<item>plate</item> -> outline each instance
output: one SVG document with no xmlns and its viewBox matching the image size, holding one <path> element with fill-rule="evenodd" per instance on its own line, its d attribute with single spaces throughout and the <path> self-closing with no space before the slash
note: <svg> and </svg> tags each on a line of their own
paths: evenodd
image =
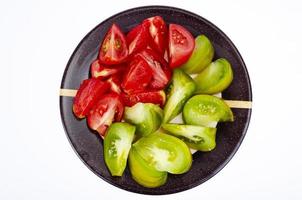
<svg viewBox="0 0 302 200">
<path fill-rule="evenodd" d="M 71 56 L 64 72 L 61 84 L 60 107 L 62 122 L 68 139 L 74 150 L 87 167 L 99 177 L 111 184 L 125 190 L 138 193 L 155 195 L 175 193 L 192 188 L 208 180 L 220 171 L 231 159 L 238 149 L 246 133 L 249 123 L 251 115 L 251 110 L 252 92 L 248 72 L 243 60 L 235 46 L 231 41 L 222 31 L 209 21 L 198 15 L 182 9 L 163 6 L 148 6 L 130 9 L 117 14 L 105 20 L 98 25 L 85 36 L 76 48 Z M 212 42 L 215 49 L 215 55 L 214 59 L 223 57 L 229 60 L 233 67 L 234 77 L 232 84 L 222 94 L 222 98 L 227 100 L 233 111 L 235 118 L 234 123 L 219 123 L 217 127 L 216 148 L 212 151 L 207 153 L 197 152 L 193 155 L 193 164 L 191 169 L 187 173 L 180 175 L 169 175 L 166 185 L 153 189 L 143 187 L 136 183 L 131 177 L 130 171 L 127 167 L 122 177 L 112 177 L 105 164 L 103 157 L 103 142 L 101 138 L 87 127 L 86 120 L 79 120 L 73 115 L 72 110 L 73 96 L 83 79 L 87 79 L 89 75 L 89 69 L 91 62 L 97 58 L 99 47 L 102 40 L 107 31 L 113 23 L 117 23 L 125 33 L 127 32 L 146 18 L 158 15 L 163 17 L 167 24 L 172 23 L 180 24 L 185 27 L 195 36 L 199 34 L 205 34 Z"/>
</svg>

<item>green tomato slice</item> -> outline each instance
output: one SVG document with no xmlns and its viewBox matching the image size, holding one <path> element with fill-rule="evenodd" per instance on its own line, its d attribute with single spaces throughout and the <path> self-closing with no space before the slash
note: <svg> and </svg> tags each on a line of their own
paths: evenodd
<svg viewBox="0 0 302 200">
<path fill-rule="evenodd" d="M 209 39 L 204 35 L 200 35 L 196 37 L 195 42 L 195 47 L 190 57 L 186 63 L 181 66 L 181 70 L 182 68 L 186 73 L 191 74 L 198 73 L 200 72 L 210 64 L 213 58 L 214 54 L 214 49 Z"/>
<path fill-rule="evenodd" d="M 231 65 L 226 59 L 222 58 L 219 59 L 211 63 L 210 65 L 194 78 L 197 88 L 195 93 L 204 94 L 213 94 L 221 92 L 229 86 L 233 79 L 233 74 Z"/>
<path fill-rule="evenodd" d="M 153 167 L 149 165 L 148 164 L 137 152 L 133 147 L 130 151 L 129 155 L 128 164 L 129 162 L 129 167 L 132 177 L 136 182 L 145 187 L 152 188 L 158 187 L 166 183 L 167 177 L 167 172 L 158 171 Z"/>
<path fill-rule="evenodd" d="M 233 114 L 231 110 L 225 102 L 221 99 L 217 97 L 209 95 L 196 95 L 194 96 L 188 100 L 184 107 L 183 112 L 183 118 L 186 124 L 195 125 L 205 126 L 209 126 L 213 122 L 218 122 L 233 121 L 234 119 Z"/>
<path fill-rule="evenodd" d="M 150 103 L 138 103 L 134 105 L 135 106 L 125 108 L 124 117 L 125 121 L 135 125 L 136 127 L 136 134 L 140 137 L 148 135 L 154 132 L 160 127 L 163 116 L 163 112 L 161 108 L 158 106 L 154 104 Z"/>
<path fill-rule="evenodd" d="M 162 125 L 162 128 L 167 131 L 171 134 L 181 139 L 190 147 L 197 150 L 204 151 L 204 152 L 213 150 L 216 146 L 215 138 L 216 136 L 216 128 L 205 127 L 193 125 L 173 124 L 166 124 Z"/>
<path fill-rule="evenodd" d="M 127 123 L 121 122 L 117 123 L 114 123 L 110 126 L 104 139 L 104 156 L 105 162 L 108 168 L 112 175 L 113 176 L 122 176 L 123 173 L 126 167 L 129 151 L 131 147 L 132 142 L 134 138 L 135 130 L 135 126 L 133 126 Z"/>
<path fill-rule="evenodd" d="M 172 81 L 169 87 L 169 91 L 167 96 L 167 100 L 166 104 L 164 108 L 164 114 L 163 123 L 167 123 L 168 122 L 178 115 L 181 111 L 186 101 L 192 96 L 194 92 L 196 87 L 194 82 L 192 78 L 180 69 L 175 69 L 173 72 Z"/>
<path fill-rule="evenodd" d="M 138 153 L 148 164 L 154 168 L 159 171 L 166 171 L 173 174 L 181 174 L 186 172 L 190 169 L 192 162 L 192 156 L 188 147 L 183 141 L 175 137 L 158 131 L 154 133 L 140 139 L 136 142 L 133 146 Z"/>
</svg>

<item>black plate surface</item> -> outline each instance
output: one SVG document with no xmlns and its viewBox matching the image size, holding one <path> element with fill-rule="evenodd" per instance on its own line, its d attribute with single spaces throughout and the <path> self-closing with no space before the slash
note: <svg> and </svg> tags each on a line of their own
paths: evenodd
<svg viewBox="0 0 302 200">
<path fill-rule="evenodd" d="M 86 120 L 77 120 L 72 112 L 73 97 L 61 97 L 60 98 L 60 106 L 62 122 L 69 140 L 72 146 L 79 157 L 86 165 L 87 167 L 100 177 L 111 184 L 123 189 L 137 193 L 150 194 L 165 194 L 174 193 L 186 190 L 196 186 L 206 181 L 222 169 L 231 159 L 239 147 L 246 133 L 251 115 L 251 109 L 232 109 L 236 120 L 232 123 L 219 123 L 217 133 L 217 147 L 211 153 L 204 153 L 198 152 L 194 154 L 192 167 L 189 172 L 182 175 L 170 175 L 166 184 L 158 188 L 153 189 L 142 187 L 132 180 L 128 167 L 125 171 L 123 176 L 119 178 L 111 176 L 103 160 L 103 143 L 101 138 L 89 130 L 86 124 Z M 232 65 L 234 73 L 234 79 L 230 87 L 222 93 L 223 99 L 252 101 L 252 93 L 248 73 L 242 58 L 234 45 L 226 35 L 214 25 L 205 19 L 193 13 L 177 8 L 161 6 L 148 6 L 135 8 L 119 13 L 109 18 L 98 25 L 83 38 L 73 53 L 67 65 L 62 79 L 61 88 L 70 89 L 77 89 L 82 81 L 88 78 L 90 63 L 97 58 L 99 46 L 106 32 L 113 23 L 117 23 L 125 33 L 146 18 L 157 15 L 162 16 L 167 23 L 176 23 L 186 27 L 193 35 L 204 34 L 212 41 L 215 49 L 215 58 L 223 57 L 229 60 Z"/>
</svg>

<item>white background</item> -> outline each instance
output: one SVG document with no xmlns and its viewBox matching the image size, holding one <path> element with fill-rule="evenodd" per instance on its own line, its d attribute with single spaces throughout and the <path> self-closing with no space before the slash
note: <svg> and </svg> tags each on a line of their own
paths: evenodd
<svg viewBox="0 0 302 200">
<path fill-rule="evenodd" d="M 176 194 L 164 196 L 165 199 L 245 199 L 302 199 L 302 133 L 301 129 L 302 109 L 301 87 L 302 67 L 301 61 L 302 51 L 302 4 L 298 1 L 223 1 L 191 1 L 187 0 L 143 1 L 87 1 L 10 1 L 0 0 L 0 64 L 1 70 L 0 111 L 1 133 L 0 144 L 0 199 L 124 199 L 161 199 L 161 196 L 144 196 L 119 189 L 103 181 L 86 168 L 73 151 L 66 137 L 60 120 L 58 95 L 60 83 L 65 66 L 71 54 L 84 35 L 103 20 L 116 13 L 132 7 L 155 4 L 169 5 L 186 9 L 205 17 L 224 31 L 237 46 L 245 61 L 251 78 L 253 91 L 253 110 L 251 123 L 246 137 L 238 152 L 227 166 L 217 175 L 205 183 L 190 190 Z"/>
</svg>

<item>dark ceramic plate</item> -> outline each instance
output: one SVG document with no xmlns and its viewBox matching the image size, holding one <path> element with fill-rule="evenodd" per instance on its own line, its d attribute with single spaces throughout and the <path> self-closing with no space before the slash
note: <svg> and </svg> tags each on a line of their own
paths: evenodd
<svg viewBox="0 0 302 200">
<path fill-rule="evenodd" d="M 246 133 L 251 115 L 251 109 L 241 108 L 232 108 L 236 120 L 232 123 L 219 123 L 217 133 L 217 147 L 212 152 L 206 153 L 198 152 L 193 155 L 193 164 L 191 169 L 187 173 L 180 175 L 169 175 L 167 182 L 164 186 L 152 189 L 143 187 L 132 180 L 128 167 L 125 171 L 123 177 L 112 177 L 109 172 L 103 160 L 103 142 L 101 138 L 89 130 L 86 124 L 86 120 L 77 120 L 72 112 L 73 97 L 61 96 L 60 101 L 61 118 L 68 138 L 75 151 L 88 168 L 104 180 L 120 188 L 137 193 L 150 194 L 166 194 L 180 192 L 194 187 L 206 181 L 212 177 L 224 167 L 231 159 L 239 147 Z M 96 59 L 100 43 L 109 27 L 114 23 L 118 24 L 124 32 L 128 32 L 132 28 L 146 18 L 157 15 L 162 16 L 167 23 L 176 23 L 186 27 L 193 35 L 204 34 L 212 41 L 215 49 L 215 58 L 223 57 L 229 60 L 232 65 L 234 73 L 234 79 L 230 87 L 222 93 L 222 97 L 226 99 L 246 101 L 252 101 L 252 96 L 251 87 L 247 70 L 243 61 L 238 51 L 229 38 L 220 30 L 214 25 L 205 19 L 193 13 L 181 9 L 161 6 L 150 6 L 146 7 L 133 8 L 117 14 L 104 21 L 87 34 L 74 51 L 67 65 L 62 79 L 61 88 L 70 89 L 77 89 L 84 78 L 87 79 L 89 75 L 89 67 L 91 62 Z"/>
</svg>

